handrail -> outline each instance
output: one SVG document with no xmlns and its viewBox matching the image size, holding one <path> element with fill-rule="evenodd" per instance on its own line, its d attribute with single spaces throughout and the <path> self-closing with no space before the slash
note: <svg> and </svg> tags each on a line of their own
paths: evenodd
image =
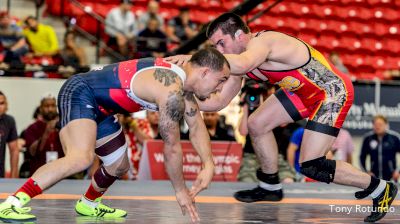
<svg viewBox="0 0 400 224">
<path fill-rule="evenodd" d="M 78 1 L 76 0 L 67 0 L 68 1 L 72 4 L 77 7 L 81 10 L 87 15 L 88 15 L 94 19 L 95 19 L 97 28 L 96 31 L 96 36 L 94 36 L 75 24 L 76 25 L 74 25 L 77 31 L 78 32 L 83 36 L 91 41 L 96 43 L 96 63 L 99 63 L 100 53 L 100 47 L 101 47 L 109 54 L 113 57 L 118 60 L 123 60 L 124 58 L 125 57 L 118 52 L 107 46 L 107 45 L 101 38 L 101 25 L 107 25 L 111 27 L 113 29 L 118 30 L 118 29 L 106 23 L 105 19 L 94 11 L 88 11 L 86 10 L 84 5 Z M 62 1 L 60 5 L 61 5 L 61 15 L 65 15 L 64 11 L 65 9 L 64 5 L 66 0 L 63 0 Z"/>
<path fill-rule="evenodd" d="M 265 13 L 269 11 L 278 4 L 284 0 L 275 0 L 275 2 L 270 5 L 266 8 L 257 13 L 251 18 L 247 20 L 247 22 L 248 24 L 254 21 L 260 17 Z"/>
</svg>

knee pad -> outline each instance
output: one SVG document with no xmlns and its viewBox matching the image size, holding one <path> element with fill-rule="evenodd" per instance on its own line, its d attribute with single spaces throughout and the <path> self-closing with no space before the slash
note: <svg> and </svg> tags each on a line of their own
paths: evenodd
<svg viewBox="0 0 400 224">
<path fill-rule="evenodd" d="M 93 177 L 98 187 L 103 188 L 107 188 L 113 184 L 118 177 L 110 175 L 102 165 L 95 173 Z"/>
<path fill-rule="evenodd" d="M 337 161 L 333 160 L 326 159 L 326 156 L 324 156 L 319 158 L 301 163 L 301 165 L 300 172 L 304 175 L 315 180 L 322 182 L 328 183 L 328 184 L 334 180 L 335 171 L 336 167 L 336 162 Z"/>
</svg>

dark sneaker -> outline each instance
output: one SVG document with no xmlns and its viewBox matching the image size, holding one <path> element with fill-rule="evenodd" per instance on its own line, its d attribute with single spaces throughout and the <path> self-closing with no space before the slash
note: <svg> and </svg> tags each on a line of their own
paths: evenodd
<svg viewBox="0 0 400 224">
<path fill-rule="evenodd" d="M 375 222 L 383 218 L 390 209 L 390 207 L 393 201 L 397 194 L 398 190 L 397 186 L 391 182 L 387 182 L 386 185 L 385 189 L 377 198 L 373 199 L 373 208 L 371 214 L 364 219 L 364 222 Z"/>
<path fill-rule="evenodd" d="M 234 194 L 234 198 L 239 201 L 249 203 L 260 201 L 278 201 L 282 200 L 283 196 L 283 192 L 282 189 L 273 191 L 266 190 L 258 186 L 256 188 L 249 190 L 247 190 L 239 191 Z"/>
</svg>

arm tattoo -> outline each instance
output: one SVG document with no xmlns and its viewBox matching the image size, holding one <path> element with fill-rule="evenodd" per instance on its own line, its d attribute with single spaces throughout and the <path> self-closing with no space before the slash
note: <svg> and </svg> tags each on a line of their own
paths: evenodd
<svg viewBox="0 0 400 224">
<path fill-rule="evenodd" d="M 169 86 L 174 83 L 176 83 L 177 78 L 177 74 L 171 70 L 167 69 L 157 68 L 154 73 L 153 75 L 156 80 L 164 84 L 164 86 Z"/>
<path fill-rule="evenodd" d="M 166 105 L 166 112 L 173 121 L 178 122 L 182 119 L 185 107 L 183 97 L 182 91 L 180 90 L 178 91 L 170 92 L 168 98 Z"/>
<path fill-rule="evenodd" d="M 187 116 L 192 117 L 196 115 L 197 111 L 197 109 L 192 108 L 191 107 L 189 112 L 185 112 L 185 113 Z"/>
<path fill-rule="evenodd" d="M 183 116 L 184 110 L 184 102 L 183 98 L 182 91 L 173 91 L 175 92 L 170 92 L 166 104 L 160 112 L 160 117 L 159 128 L 160 134 L 163 139 L 165 143 L 173 142 L 175 139 L 174 131 L 179 131 L 179 122 Z"/>
<path fill-rule="evenodd" d="M 194 97 L 193 93 L 186 92 L 184 93 L 185 99 L 186 101 L 191 102 L 189 103 L 197 104 L 197 103 Z M 194 108 L 190 108 L 190 111 L 186 111 L 185 113 L 187 116 L 192 117 L 196 115 L 197 111 L 198 110 Z"/>
</svg>

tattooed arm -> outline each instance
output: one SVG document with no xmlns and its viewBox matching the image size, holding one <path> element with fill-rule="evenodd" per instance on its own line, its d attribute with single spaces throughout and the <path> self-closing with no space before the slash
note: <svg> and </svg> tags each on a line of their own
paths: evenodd
<svg viewBox="0 0 400 224">
<path fill-rule="evenodd" d="M 184 110 L 184 103 L 182 93 L 181 91 L 169 91 L 168 96 L 161 98 L 159 104 L 159 110 L 160 115 L 159 126 L 159 131 L 161 136 L 164 141 L 164 147 L 165 163 L 167 171 L 169 175 L 174 188 L 176 192 L 180 191 L 185 189 L 185 184 L 183 179 L 182 168 L 182 152 L 180 142 L 180 133 L 179 122 L 183 116 Z"/>
<path fill-rule="evenodd" d="M 208 187 L 213 177 L 215 168 L 211 151 L 210 137 L 200 113 L 196 100 L 193 95 L 193 93 L 188 93 L 188 92 L 184 94 L 185 102 L 185 111 L 184 118 L 187 123 L 189 127 L 189 137 L 192 144 L 195 149 L 199 155 L 201 159 L 202 163 L 202 169 L 192 187 L 191 192 L 191 196 L 194 197 L 201 191 Z"/>
<path fill-rule="evenodd" d="M 182 151 L 180 141 L 180 133 L 179 122 L 183 117 L 185 106 L 182 89 L 182 84 L 175 73 L 167 69 L 156 69 L 154 75 L 155 79 L 163 84 L 158 93 L 156 100 L 159 110 L 160 117 L 159 124 L 159 131 L 161 136 L 164 141 L 164 146 L 165 166 L 170 179 L 175 191 L 177 200 L 181 208 L 184 215 L 188 211 L 193 222 L 199 221 L 199 217 L 193 201 L 184 181 L 182 163 Z"/>
</svg>

